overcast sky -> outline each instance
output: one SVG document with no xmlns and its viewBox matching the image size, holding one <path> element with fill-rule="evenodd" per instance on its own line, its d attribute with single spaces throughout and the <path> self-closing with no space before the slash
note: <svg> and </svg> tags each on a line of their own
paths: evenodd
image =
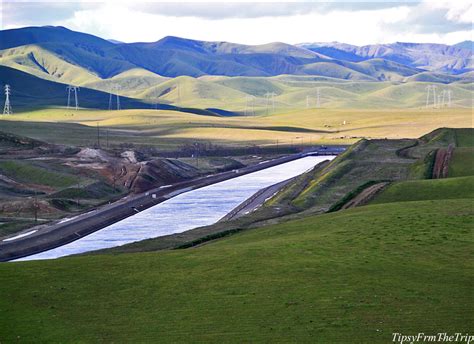
<svg viewBox="0 0 474 344">
<path fill-rule="evenodd" d="M 336 41 L 359 45 L 400 41 L 409 42 L 430 42 L 451 44 L 466 40 L 472 40 L 472 19 L 474 15 L 472 0 L 446 1 L 410 1 L 388 2 L 360 1 L 256 2 L 241 1 L 237 2 L 149 2 L 127 1 L 118 2 L 60 1 L 51 2 L 41 1 L 0 1 L 2 15 L 0 24 L 3 29 L 43 25 L 57 25 L 107 38 L 126 42 L 155 41 L 169 35 L 202 40 L 225 41 L 248 44 L 259 44 L 279 41 L 293 44 L 305 42 L 323 42 Z"/>
</svg>

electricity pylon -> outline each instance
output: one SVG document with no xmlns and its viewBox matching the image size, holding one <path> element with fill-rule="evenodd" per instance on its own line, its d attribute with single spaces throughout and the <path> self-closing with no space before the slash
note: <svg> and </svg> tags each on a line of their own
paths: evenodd
<svg viewBox="0 0 474 344">
<path fill-rule="evenodd" d="M 118 93 L 120 89 L 120 86 L 118 85 L 113 85 L 110 93 L 109 94 L 109 110 L 112 110 L 113 106 L 113 100 L 114 94 L 116 97 L 116 109 L 119 110 L 121 109 L 120 104 L 120 97 Z"/>
<path fill-rule="evenodd" d="M 450 108 L 451 108 L 452 95 L 452 91 L 450 90 L 446 90 L 447 100 L 447 107 Z"/>
<path fill-rule="evenodd" d="M 71 97 L 71 93 L 74 93 L 75 106 L 75 110 L 78 110 L 78 105 L 79 105 L 78 101 L 78 97 L 77 92 L 79 89 L 79 87 L 69 85 L 66 87 L 67 93 L 68 91 L 67 102 L 67 106 L 68 110 L 71 106 L 70 105 Z"/>
<path fill-rule="evenodd" d="M 426 104 L 426 108 L 430 107 L 429 106 L 430 98 L 430 94 L 432 94 L 433 100 L 433 108 L 436 108 L 437 106 L 437 99 L 436 92 L 437 86 L 435 85 L 429 85 L 426 87 L 427 93 Z"/>
<path fill-rule="evenodd" d="M 446 107 L 450 108 L 451 106 L 451 101 L 452 91 L 450 90 L 443 90 L 440 96 L 437 97 L 440 97 L 441 95 L 441 100 L 438 105 L 440 107 Z"/>
<path fill-rule="evenodd" d="M 266 105 L 267 115 L 269 111 L 270 100 L 271 100 L 272 106 L 272 113 L 275 109 L 274 96 L 276 96 L 276 93 L 272 92 L 267 92 L 265 95 L 266 101 Z"/>
<path fill-rule="evenodd" d="M 6 84 L 4 87 L 5 95 L 5 103 L 3 113 L 3 115 L 9 115 L 13 114 L 12 109 L 10 102 L 10 98 L 11 90 L 10 85 Z"/>
<path fill-rule="evenodd" d="M 250 114 L 254 115 L 255 114 L 254 110 L 254 106 L 255 96 L 251 95 L 247 95 L 246 98 L 245 115 L 246 116 L 248 116 Z"/>
</svg>

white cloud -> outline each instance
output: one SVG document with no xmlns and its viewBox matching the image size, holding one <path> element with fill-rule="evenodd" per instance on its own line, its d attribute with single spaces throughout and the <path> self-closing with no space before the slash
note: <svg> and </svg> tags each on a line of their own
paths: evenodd
<svg viewBox="0 0 474 344">
<path fill-rule="evenodd" d="M 426 4 L 428 4 L 434 8 L 441 9 L 446 9 L 446 19 L 456 22 L 467 23 L 472 23 L 474 16 L 473 5 L 471 1 L 439 1 L 435 2 L 425 1 Z"/>
<path fill-rule="evenodd" d="M 99 3 L 80 2 L 67 18 L 61 17 L 55 20 L 48 19 L 56 16 L 47 14 L 47 5 L 43 14 L 40 25 L 62 25 L 72 29 L 126 42 L 145 41 L 155 41 L 165 36 L 170 35 L 203 40 L 227 41 L 249 44 L 257 44 L 279 41 L 290 43 L 325 41 L 338 41 L 360 45 L 375 43 L 386 43 L 398 41 L 455 43 L 462 40 L 470 39 L 472 35 L 472 5 L 470 1 L 457 1 L 449 3 L 445 1 L 403 2 L 377 2 L 371 1 L 362 3 L 355 1 L 318 3 L 314 6 L 315 2 L 308 3 L 284 2 L 274 4 L 269 1 L 255 3 L 245 0 L 238 3 L 218 3 L 214 0 L 204 3 L 194 0 L 190 1 L 194 4 L 162 3 L 139 3 L 110 1 Z M 25 15 L 17 15 L 17 23 L 25 24 Z M 236 12 L 240 10 L 239 15 L 220 15 L 227 11 Z M 53 4 L 51 9 L 53 15 L 58 6 Z M 192 9 L 200 9 L 195 14 Z M 27 14 L 27 9 L 23 8 L 23 12 Z"/>
</svg>

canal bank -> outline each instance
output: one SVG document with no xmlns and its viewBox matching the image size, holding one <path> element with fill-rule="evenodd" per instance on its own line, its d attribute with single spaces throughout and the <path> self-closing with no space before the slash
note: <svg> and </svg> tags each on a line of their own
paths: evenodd
<svg viewBox="0 0 474 344">
<path fill-rule="evenodd" d="M 63 223 L 59 223 L 34 233 L 32 235 L 9 242 L 0 244 L 0 260 L 11 260 L 33 255 L 44 251 L 48 251 L 57 247 L 66 245 L 89 235 L 99 230 L 121 221 L 133 215 L 137 215 L 149 208 L 188 192 L 231 179 L 237 179 L 245 175 L 304 158 L 308 154 L 299 154 L 264 162 L 258 165 L 186 182 L 173 185 L 166 188 L 155 189 L 141 195 L 119 201 L 87 214 L 82 215 Z M 268 184 L 258 185 L 262 188 L 280 181 L 280 180 L 268 179 Z M 139 239 L 117 242 L 111 247 L 143 239 Z M 286 179 L 292 176 L 285 173 L 282 180 Z M 329 157 L 320 157 L 316 159 L 325 160 Z M 237 204 L 231 203 L 235 206 L 245 199 L 240 199 Z M 94 249 L 106 248 L 94 246 Z M 297 171 L 297 175 L 305 171 Z M 196 226 L 209 224 L 207 222 Z M 253 193 L 258 190 L 252 189 Z"/>
</svg>

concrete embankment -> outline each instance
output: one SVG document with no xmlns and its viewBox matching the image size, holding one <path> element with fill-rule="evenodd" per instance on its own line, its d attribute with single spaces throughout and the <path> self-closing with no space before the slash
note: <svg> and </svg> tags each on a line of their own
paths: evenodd
<svg viewBox="0 0 474 344">
<path fill-rule="evenodd" d="M 309 154 L 301 153 L 264 162 L 253 166 L 187 181 L 152 190 L 136 196 L 130 196 L 112 204 L 100 208 L 96 210 L 76 217 L 67 221 L 64 220 L 49 226 L 43 226 L 30 235 L 10 241 L 0 243 L 0 261 L 7 261 L 46 251 L 67 244 L 135 214 L 177 195 L 188 191 L 264 169 L 298 159 Z"/>
<path fill-rule="evenodd" d="M 288 179 L 283 181 L 260 190 L 253 195 L 249 198 L 240 204 L 220 220 L 220 222 L 235 219 L 250 213 L 254 211 L 264 203 L 266 202 L 266 200 L 272 197 L 277 193 L 286 185 L 295 179 L 295 177 Z"/>
</svg>

